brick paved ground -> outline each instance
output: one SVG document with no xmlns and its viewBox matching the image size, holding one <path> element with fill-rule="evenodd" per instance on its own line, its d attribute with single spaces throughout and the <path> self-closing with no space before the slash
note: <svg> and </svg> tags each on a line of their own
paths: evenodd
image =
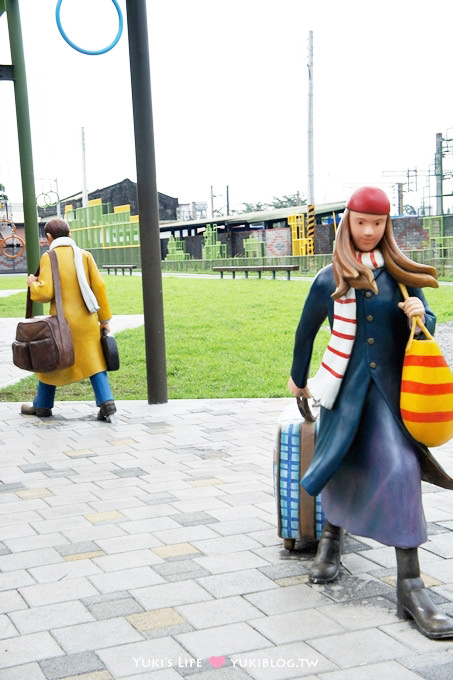
<svg viewBox="0 0 453 680">
<path fill-rule="evenodd" d="M 274 680 L 305 677 L 310 680 L 447 679 L 453 675 L 453 641 L 429 641 L 396 615 L 394 550 L 369 540 L 348 536 L 340 579 L 326 587 L 308 584 L 307 575 L 313 554 L 301 552 L 287 553 L 276 535 L 272 475 L 272 455 L 278 419 L 288 399 L 178 401 L 156 406 L 137 401 L 119 402 L 119 415 L 114 426 L 96 421 L 94 403 L 58 402 L 51 419 L 20 416 L 18 404 L 0 403 L 0 680 L 176 680 L 185 676 L 198 680 Z M 453 615 L 453 493 L 424 484 L 424 500 L 430 538 L 420 551 L 422 571 L 442 609 Z M 446 468 L 453 473 L 453 442 L 435 452 Z"/>
</svg>

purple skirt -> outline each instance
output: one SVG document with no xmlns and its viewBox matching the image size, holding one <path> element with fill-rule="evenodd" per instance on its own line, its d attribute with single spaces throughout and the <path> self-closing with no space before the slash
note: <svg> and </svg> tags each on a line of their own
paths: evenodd
<svg viewBox="0 0 453 680">
<path fill-rule="evenodd" d="M 416 547 L 427 540 L 426 525 L 422 503 L 420 464 L 414 446 L 404 433 L 375 384 L 372 380 L 362 410 L 359 429 L 348 452 L 341 465 L 322 490 L 322 505 L 326 516 L 331 523 L 342 527 L 352 534 L 371 538 L 383 544 L 404 548 Z"/>
</svg>

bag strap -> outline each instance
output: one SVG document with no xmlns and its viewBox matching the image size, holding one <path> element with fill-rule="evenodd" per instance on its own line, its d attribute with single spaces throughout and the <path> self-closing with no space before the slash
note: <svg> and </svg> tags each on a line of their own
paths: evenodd
<svg viewBox="0 0 453 680">
<path fill-rule="evenodd" d="M 64 317 L 62 301 L 61 287 L 58 264 L 58 260 L 56 254 L 54 250 L 50 250 L 49 253 L 52 269 L 52 273 L 54 289 L 54 295 L 56 306 L 56 310 L 59 321 L 63 321 Z"/>
<path fill-rule="evenodd" d="M 51 265 L 52 274 L 54 289 L 54 295 L 56 306 L 57 316 L 59 320 L 64 319 L 61 290 L 61 286 L 59 273 L 57 256 L 54 250 L 50 250 L 49 254 Z M 29 286 L 27 292 L 26 313 L 25 318 L 33 318 L 32 307 L 32 303 L 30 291 L 30 287 Z M 39 276 L 40 268 L 39 266 L 35 276 Z"/>
<path fill-rule="evenodd" d="M 306 397 L 296 397 L 297 404 L 300 412 L 302 416 L 306 421 L 311 422 L 315 422 L 316 418 L 313 414 L 310 408 L 308 401 Z"/>
<path fill-rule="evenodd" d="M 422 321 L 420 316 L 416 316 L 411 318 L 411 330 L 408 342 L 406 347 L 410 347 L 414 338 L 417 325 L 425 335 L 428 340 L 433 340 L 433 337 L 426 327 Z M 408 299 L 409 295 L 406 287 L 403 283 L 397 282 L 403 296 L 404 300 Z"/>
</svg>

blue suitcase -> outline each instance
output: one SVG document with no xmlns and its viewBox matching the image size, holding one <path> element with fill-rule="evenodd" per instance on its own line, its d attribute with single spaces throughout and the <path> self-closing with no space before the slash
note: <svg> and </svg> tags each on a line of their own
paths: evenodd
<svg viewBox="0 0 453 680">
<path fill-rule="evenodd" d="M 315 444 L 316 430 L 316 419 L 311 410 L 306 399 L 302 398 L 297 401 L 299 416 L 296 411 L 289 421 L 282 418 L 274 452 L 274 491 L 277 504 L 278 534 L 283 540 L 285 549 L 294 550 L 297 539 L 312 545 L 320 538 L 325 518 L 322 510 L 321 495 L 314 497 L 310 496 L 299 483 L 311 461 Z"/>
</svg>

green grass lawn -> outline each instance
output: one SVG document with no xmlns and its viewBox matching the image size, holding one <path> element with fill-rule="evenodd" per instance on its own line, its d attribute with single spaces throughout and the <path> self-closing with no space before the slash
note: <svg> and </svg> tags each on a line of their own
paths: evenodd
<svg viewBox="0 0 453 680">
<path fill-rule="evenodd" d="M 288 396 L 286 385 L 291 364 L 294 335 L 310 282 L 300 280 L 236 279 L 163 277 L 168 387 L 169 399 L 179 399 L 243 397 L 277 397 Z M 121 370 L 109 374 L 116 399 L 147 399 L 147 385 L 143 327 L 117 333 L 121 362 Z M 109 299 L 115 314 L 137 314 L 143 311 L 141 277 L 105 276 Z M 1 277 L 2 289 L 22 289 L 19 294 L 0 299 L 0 317 L 23 317 L 25 304 L 25 277 Z M 426 295 L 440 322 L 453 319 L 453 298 L 451 288 L 446 286 L 435 290 L 428 289 Z M 35 394 L 36 377 L 30 376 L 19 383 L 0 391 L 0 401 L 30 401 Z M 58 400 L 92 400 L 93 396 L 89 380 L 57 389 Z M 312 360 L 312 373 L 316 370 L 329 336 L 328 330 L 322 330 L 318 336 Z"/>
</svg>

